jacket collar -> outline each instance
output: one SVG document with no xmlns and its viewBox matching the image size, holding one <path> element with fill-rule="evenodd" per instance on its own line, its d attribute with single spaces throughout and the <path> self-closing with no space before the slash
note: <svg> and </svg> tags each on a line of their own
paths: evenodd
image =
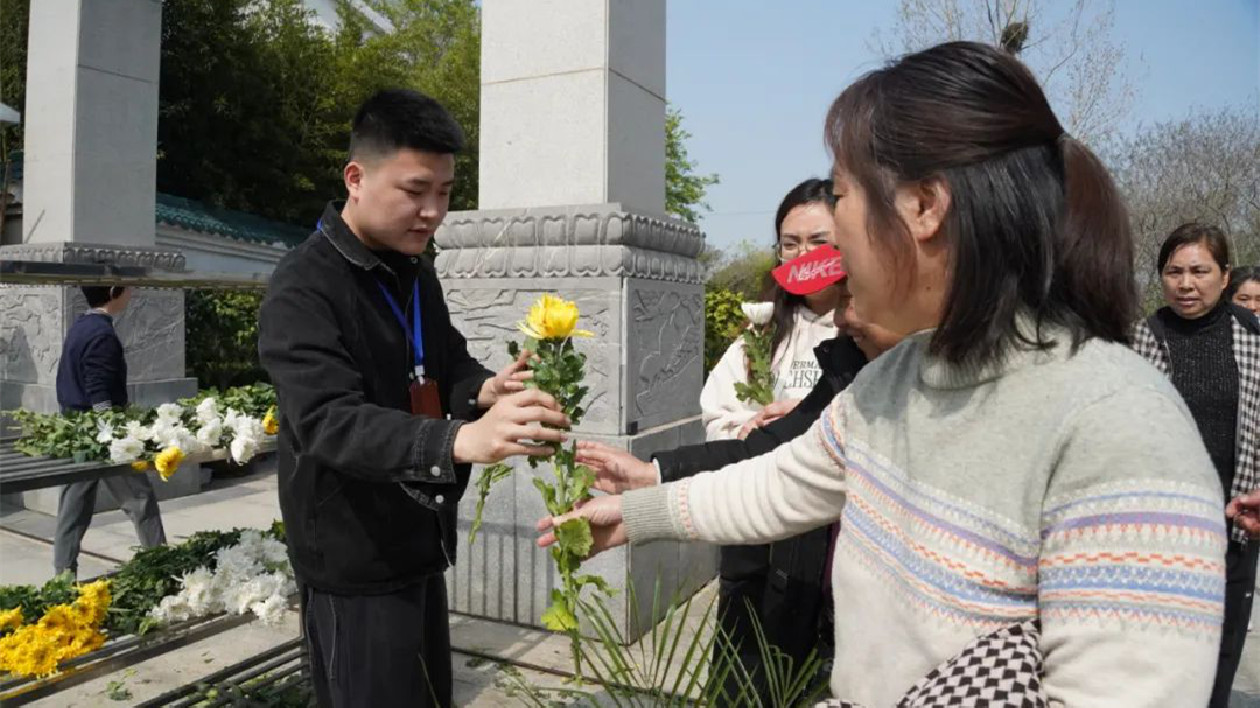
<svg viewBox="0 0 1260 708">
<path fill-rule="evenodd" d="M 850 336 L 838 336 L 820 343 L 814 350 L 815 355 L 824 373 L 833 377 L 852 379 L 868 362 L 865 355 Z"/>
<path fill-rule="evenodd" d="M 385 267 L 382 261 L 365 246 L 342 219 L 341 211 L 344 206 L 344 201 L 331 201 L 326 207 L 318 223 L 317 231 L 327 238 L 342 256 L 352 264 L 366 270 L 371 270 L 377 267 Z"/>
</svg>

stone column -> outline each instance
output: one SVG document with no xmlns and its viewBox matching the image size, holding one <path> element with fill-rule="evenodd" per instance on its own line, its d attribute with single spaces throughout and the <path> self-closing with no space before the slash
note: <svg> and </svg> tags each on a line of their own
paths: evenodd
<svg viewBox="0 0 1260 708">
<path fill-rule="evenodd" d="M 161 24 L 161 0 L 39 0 L 30 4 L 24 159 L 23 243 L 85 242 L 115 246 L 153 246 Z"/>
<path fill-rule="evenodd" d="M 704 440 L 698 403 L 703 373 L 704 304 L 700 255 L 704 236 L 692 225 L 664 216 L 665 23 L 664 0 L 613 0 L 573 3 L 562 0 L 487 0 L 483 3 L 480 210 L 450 214 L 437 236 L 437 264 L 453 319 L 476 357 L 495 370 L 508 362 L 505 341 L 521 337 L 515 326 L 539 295 L 552 292 L 579 303 L 580 325 L 597 335 L 576 344 L 588 357 L 588 414 L 576 434 L 628 449 L 643 459 L 653 452 Z M 546 513 L 526 464 L 492 492 L 476 547 L 461 546 L 459 564 L 448 574 L 453 610 L 480 616 L 536 626 L 556 582 L 549 554 L 536 548 L 534 525 Z M 655 584 L 663 597 L 688 596 L 716 574 L 716 548 L 701 544 L 658 543 L 607 553 L 584 565 L 624 590 L 608 603 L 628 637 L 650 629 Z M 461 529 L 466 532 L 474 513 L 476 491 L 470 490 L 460 506 Z"/>
</svg>

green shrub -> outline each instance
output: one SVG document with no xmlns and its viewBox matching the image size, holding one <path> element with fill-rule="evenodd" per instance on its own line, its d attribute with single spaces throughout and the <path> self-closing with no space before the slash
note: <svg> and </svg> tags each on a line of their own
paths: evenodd
<svg viewBox="0 0 1260 708">
<path fill-rule="evenodd" d="M 258 313 L 263 293 L 217 290 L 187 290 L 185 297 L 185 351 L 187 376 L 197 378 L 199 388 L 224 390 L 233 387 L 269 381 L 258 358 Z"/>
</svg>

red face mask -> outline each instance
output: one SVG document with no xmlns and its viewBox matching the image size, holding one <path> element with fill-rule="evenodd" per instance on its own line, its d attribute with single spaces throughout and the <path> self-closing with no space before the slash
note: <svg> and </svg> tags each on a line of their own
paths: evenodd
<svg viewBox="0 0 1260 708">
<path fill-rule="evenodd" d="M 819 291 L 844 279 L 847 274 L 843 267 L 842 257 L 839 251 L 830 246 L 823 246 L 785 263 L 772 271 L 772 275 L 782 288 L 793 295 L 808 295 Z"/>
</svg>

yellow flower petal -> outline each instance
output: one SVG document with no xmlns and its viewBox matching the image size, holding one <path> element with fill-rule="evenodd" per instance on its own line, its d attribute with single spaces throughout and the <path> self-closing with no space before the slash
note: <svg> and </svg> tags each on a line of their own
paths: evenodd
<svg viewBox="0 0 1260 708">
<path fill-rule="evenodd" d="M 519 324 L 522 331 L 531 337 L 540 340 L 568 338 L 572 336 L 594 336 L 590 333 L 580 329 L 576 335 L 574 330 L 580 315 L 579 309 L 575 303 L 549 294 L 544 294 L 530 309 L 525 321 Z"/>
<path fill-rule="evenodd" d="M 154 466 L 164 481 L 168 480 L 170 476 L 175 473 L 185 457 L 183 452 L 178 446 L 171 446 L 159 453 L 154 460 Z"/>
<path fill-rule="evenodd" d="M 149 462 L 145 460 L 137 460 L 131 463 L 132 469 L 137 472 L 144 472 L 148 470 L 149 466 Z"/>
<path fill-rule="evenodd" d="M 0 631 L 5 631 L 11 629 L 15 629 L 21 626 L 23 622 L 23 616 L 20 608 L 13 608 L 0 612 Z"/>
<path fill-rule="evenodd" d="M 533 339 L 540 340 L 544 338 L 542 334 L 536 329 L 524 322 L 518 323 L 518 329 L 528 337 Z"/>
<path fill-rule="evenodd" d="M 270 435 L 275 435 L 278 431 L 278 421 L 275 415 L 275 407 L 271 406 L 267 411 L 262 422 L 264 433 Z"/>
</svg>

